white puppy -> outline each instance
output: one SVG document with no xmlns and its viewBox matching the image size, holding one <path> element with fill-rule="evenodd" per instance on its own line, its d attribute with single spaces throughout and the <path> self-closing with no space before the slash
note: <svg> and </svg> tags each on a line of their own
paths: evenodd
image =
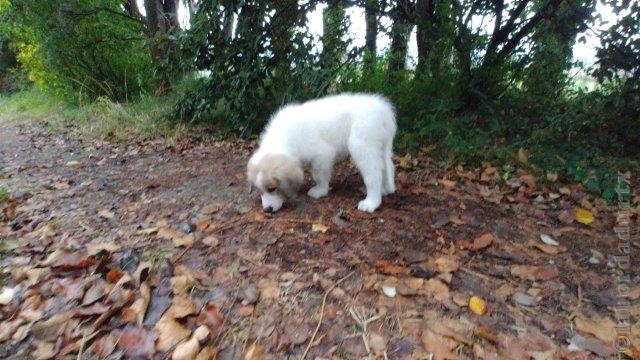
<svg viewBox="0 0 640 360">
<path fill-rule="evenodd" d="M 250 159 L 247 168 L 248 181 L 262 191 L 262 206 L 266 212 L 275 212 L 281 208 L 286 198 L 293 196 L 304 181 L 303 167 L 310 163 L 315 184 L 307 193 L 313 198 L 319 198 L 327 195 L 333 167 L 337 161 L 349 154 L 358 168 L 364 180 L 367 193 L 366 198 L 358 203 L 358 210 L 372 212 L 380 206 L 382 195 L 390 194 L 395 191 L 394 176 L 394 165 L 392 159 L 392 145 L 396 130 L 396 124 L 393 106 L 387 99 L 378 95 L 346 93 L 310 101 L 300 104 L 290 104 L 280 109 L 272 116 L 259 141 L 259 148 Z"/>
</svg>

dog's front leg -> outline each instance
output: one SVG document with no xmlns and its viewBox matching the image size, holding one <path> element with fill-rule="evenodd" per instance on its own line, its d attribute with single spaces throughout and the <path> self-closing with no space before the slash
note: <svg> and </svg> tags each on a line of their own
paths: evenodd
<svg viewBox="0 0 640 360">
<path fill-rule="evenodd" d="M 317 159 L 312 162 L 312 175 L 314 182 L 317 184 L 309 190 L 308 193 L 309 196 L 316 199 L 323 197 L 327 195 L 329 191 L 329 185 L 331 177 L 333 165 L 333 157 L 329 158 Z"/>
</svg>

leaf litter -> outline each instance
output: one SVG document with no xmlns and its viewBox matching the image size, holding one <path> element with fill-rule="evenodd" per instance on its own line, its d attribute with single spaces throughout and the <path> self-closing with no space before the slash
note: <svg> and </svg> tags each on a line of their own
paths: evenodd
<svg viewBox="0 0 640 360">
<path fill-rule="evenodd" d="M 186 359 L 240 358 L 245 359 L 390 357 L 395 358 L 570 358 L 611 355 L 612 327 L 617 324 L 606 289 L 612 282 L 605 266 L 594 266 L 618 251 L 614 236 L 615 208 L 585 194 L 583 184 L 565 184 L 552 172 L 541 182 L 528 169 L 529 151 L 521 148 L 517 155 L 523 167 L 509 172 L 485 162 L 478 168 L 457 167 L 446 170 L 429 167 L 432 162 L 422 153 L 398 158 L 398 193 L 385 198 L 380 210 L 368 216 L 352 209 L 361 193 L 361 178 L 347 164 L 337 167 L 331 196 L 319 201 L 301 200 L 272 215 L 262 213 L 256 199 L 247 195 L 242 184 L 244 165 L 253 144 L 241 141 L 179 142 L 179 146 L 159 141 L 131 144 L 65 139 L 27 125 L 0 127 L 0 153 L 8 179 L 0 179 L 3 188 L 29 190 L 29 196 L 14 196 L 0 207 L 0 261 L 6 275 L 0 295 L 0 357 L 17 356 L 45 359 L 79 355 L 120 358 L 143 357 Z M 638 330 L 629 334 L 633 345 L 624 353 L 631 358 L 638 355 Z M 637 330 L 640 312 L 636 301 L 628 307 Z M 629 221 L 635 227 L 638 214 L 634 208 Z M 638 298 L 639 288 L 633 286 L 629 294 Z M 38 166 L 20 171 L 24 162 Z M 639 267 L 637 256 L 628 265 Z M 37 141 L 41 151 L 28 146 Z"/>
</svg>

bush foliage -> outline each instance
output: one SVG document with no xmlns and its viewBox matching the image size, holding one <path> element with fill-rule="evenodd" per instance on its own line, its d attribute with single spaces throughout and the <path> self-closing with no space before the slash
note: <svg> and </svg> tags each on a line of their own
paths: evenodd
<svg viewBox="0 0 640 360">
<path fill-rule="evenodd" d="M 501 0 L 304 0 L 259 1 L 255 0 L 166 0 L 144 1 L 144 12 L 135 0 L 0 0 L 0 74 L 24 75 L 41 88 L 69 98 L 108 98 L 112 103 L 172 91 L 177 100 L 168 115 L 171 120 L 215 124 L 221 133 L 246 137 L 258 134 L 273 111 L 283 104 L 341 91 L 379 92 L 391 98 L 397 109 L 400 130 L 396 146 L 404 151 L 435 144 L 434 155 L 445 164 L 486 160 L 513 161 L 519 148 L 532 152 L 532 164 L 584 182 L 594 189 L 605 189 L 615 166 L 636 167 L 640 144 L 640 7 L 638 2 L 602 0 L 618 16 L 608 30 L 600 31 L 596 62 L 591 69 L 573 62 L 572 50 L 588 30 L 602 26 L 595 0 L 525 0 L 508 2 Z M 365 47 L 355 47 L 350 30 L 349 8 L 360 8 L 366 20 Z M 315 11 L 322 19 L 323 35 L 311 35 L 308 16 Z M 599 82 L 593 90 L 582 89 L 574 77 L 576 71 Z M 178 24 L 178 3 L 189 13 L 189 24 Z M 409 42 L 414 41 L 418 57 L 407 62 Z M 388 47 L 381 50 L 378 40 L 385 34 L 390 40 Z"/>
</svg>

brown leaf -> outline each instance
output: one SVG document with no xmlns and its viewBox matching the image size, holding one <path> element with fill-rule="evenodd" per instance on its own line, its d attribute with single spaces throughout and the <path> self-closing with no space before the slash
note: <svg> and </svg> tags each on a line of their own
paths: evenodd
<svg viewBox="0 0 640 360">
<path fill-rule="evenodd" d="M 108 334 L 101 337 L 93 342 L 91 346 L 92 351 L 101 358 L 105 358 L 112 354 L 115 349 L 118 338 L 112 334 Z"/>
<path fill-rule="evenodd" d="M 559 221 L 566 225 L 568 225 L 572 224 L 575 220 L 575 212 L 571 209 L 566 209 L 562 211 L 561 211 L 558 216 Z"/>
<path fill-rule="evenodd" d="M 74 311 L 75 316 L 91 316 L 95 315 L 102 314 L 109 310 L 109 306 L 104 305 L 104 304 L 97 302 L 91 305 L 87 306 L 79 307 Z"/>
<path fill-rule="evenodd" d="M 100 279 L 96 279 L 94 284 L 88 289 L 84 295 L 82 302 L 83 306 L 89 305 L 103 298 L 106 294 L 106 285 L 104 280 Z"/>
<path fill-rule="evenodd" d="M 249 348 L 245 354 L 244 359 L 245 360 L 262 360 L 264 351 L 263 347 L 256 343 L 253 343 Z"/>
<path fill-rule="evenodd" d="M 263 279 L 258 282 L 258 286 L 260 289 L 260 299 L 277 299 L 279 296 L 279 285 L 277 281 L 269 279 Z"/>
<path fill-rule="evenodd" d="M 387 275 L 395 276 L 402 275 L 407 275 L 411 273 L 411 269 L 407 265 L 402 263 L 394 262 L 387 260 L 380 260 L 376 263 L 376 267 L 383 273 Z"/>
<path fill-rule="evenodd" d="M 217 335 L 223 322 L 223 318 L 219 313 L 218 307 L 211 303 L 207 303 L 201 311 L 196 320 L 196 324 L 201 325 L 206 325 L 215 336 Z"/>
<path fill-rule="evenodd" d="M 119 281 L 125 273 L 122 270 L 114 268 L 114 269 L 109 270 L 106 275 L 106 280 L 111 283 L 115 283 Z"/>
<path fill-rule="evenodd" d="M 65 250 L 56 250 L 44 261 L 43 265 L 53 267 L 59 270 L 64 271 L 79 270 L 87 268 L 95 264 L 95 260 L 91 257 L 87 257 L 84 253 L 72 253 Z"/>
<path fill-rule="evenodd" d="M 49 342 L 39 342 L 35 350 L 31 353 L 32 359 L 37 360 L 45 360 L 53 358 L 57 353 L 55 349 L 55 343 Z"/>
<path fill-rule="evenodd" d="M 172 304 L 167 311 L 165 315 L 175 319 L 183 318 L 189 315 L 195 314 L 197 309 L 196 308 L 197 306 L 194 300 L 190 298 L 185 295 L 177 295 L 172 299 Z"/>
<path fill-rule="evenodd" d="M 592 335 L 608 344 L 614 343 L 616 336 L 616 332 L 610 330 L 615 329 L 616 323 L 608 317 L 597 317 L 593 319 L 588 318 L 582 315 L 577 315 L 574 320 L 577 330 Z"/>
<path fill-rule="evenodd" d="M 98 213 L 99 217 L 110 220 L 111 219 L 113 219 L 115 215 L 112 211 L 105 209 L 98 211 Z"/>
<path fill-rule="evenodd" d="M 460 357 L 455 353 L 451 351 L 458 345 L 457 342 L 452 339 L 443 336 L 427 328 L 423 330 L 421 338 L 422 344 L 424 348 L 427 352 L 431 353 L 435 359 L 457 359 Z"/>
<path fill-rule="evenodd" d="M 213 235 L 210 235 L 202 239 L 202 243 L 208 246 L 213 247 L 217 246 L 219 243 L 219 238 Z"/>
<path fill-rule="evenodd" d="M 214 360 L 216 357 L 218 352 L 216 347 L 206 346 L 200 351 L 196 357 L 196 360 Z"/>
<path fill-rule="evenodd" d="M 140 297 L 129 307 L 123 309 L 122 320 L 124 322 L 135 322 L 138 326 L 142 326 L 144 319 L 145 314 L 150 300 L 150 295 L 151 291 L 149 285 L 145 282 L 143 282 L 140 287 Z"/>
<path fill-rule="evenodd" d="M 558 276 L 559 274 L 557 267 L 550 265 L 535 266 L 523 265 L 514 265 L 511 269 L 511 274 L 518 277 L 529 280 L 533 281 L 542 280 L 549 280 L 554 278 Z"/>
<path fill-rule="evenodd" d="M 442 273 L 449 273 L 457 271 L 460 265 L 458 259 L 454 257 L 450 256 L 442 256 L 435 260 L 435 271 Z"/>
<path fill-rule="evenodd" d="M 158 321 L 154 327 L 158 334 L 158 338 L 156 346 L 157 350 L 161 352 L 166 352 L 181 341 L 189 337 L 191 332 L 178 322 L 171 318 L 165 315 Z"/>
<path fill-rule="evenodd" d="M 536 241 L 532 241 L 531 243 L 530 241 L 530 246 L 534 247 L 547 254 L 552 255 L 556 255 L 567 251 L 567 248 L 561 245 L 555 246 Z"/>
<path fill-rule="evenodd" d="M 189 340 L 178 345 L 175 349 L 172 354 L 172 360 L 191 360 L 195 359 L 200 351 L 200 344 L 199 342 L 203 340 L 209 335 L 209 331 L 206 326 L 199 326 L 194 332 L 193 336 Z"/>
<path fill-rule="evenodd" d="M 64 333 L 67 323 L 72 317 L 70 313 L 59 313 L 54 315 L 50 318 L 44 321 L 35 322 L 31 329 L 31 334 L 37 339 L 43 341 L 55 341 Z"/>
<path fill-rule="evenodd" d="M 475 239 L 474 240 L 472 246 L 468 249 L 475 252 L 491 245 L 494 239 L 493 235 L 489 233 L 486 233 Z"/>
<path fill-rule="evenodd" d="M 150 357 L 155 351 L 154 344 L 159 335 L 154 331 L 149 331 L 143 328 L 133 327 L 126 327 L 119 335 L 117 342 L 117 347 L 122 349 L 129 358 L 136 357 Z"/>
</svg>

